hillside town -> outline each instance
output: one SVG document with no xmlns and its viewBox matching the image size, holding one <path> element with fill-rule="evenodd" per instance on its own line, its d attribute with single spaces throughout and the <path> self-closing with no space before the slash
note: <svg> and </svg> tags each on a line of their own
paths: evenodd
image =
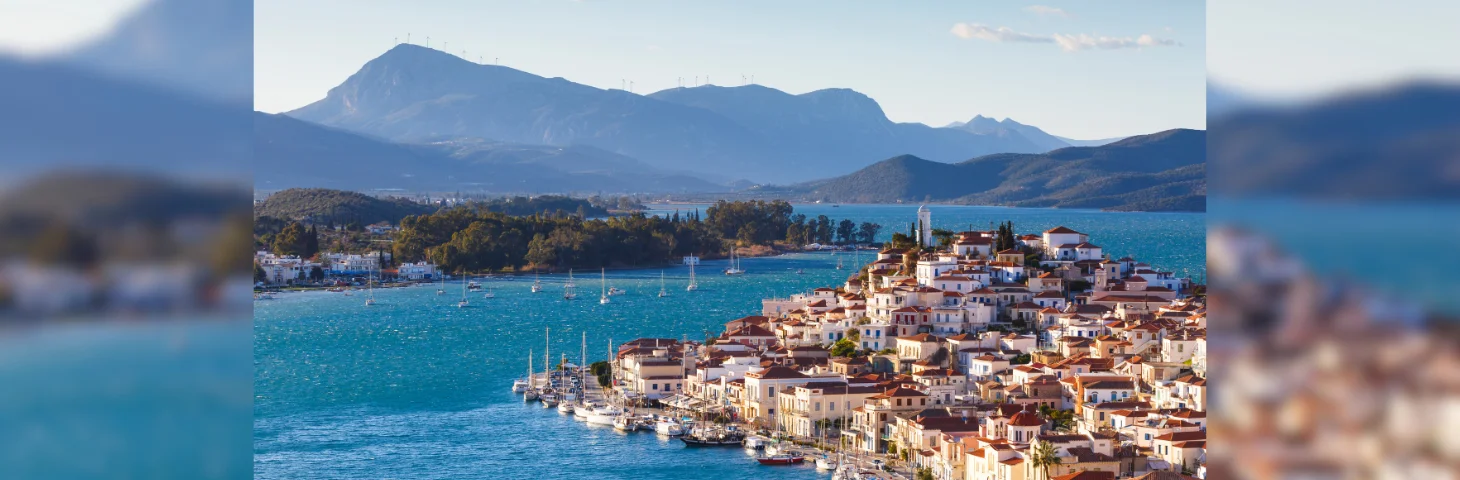
<svg viewBox="0 0 1460 480">
<path fill-rule="evenodd" d="M 644 337 L 617 346 L 612 385 L 619 397 L 697 416 L 727 418 L 744 429 L 847 455 L 878 459 L 885 470 L 941 480 L 1057 480 L 1117 478 L 1173 479 L 1206 478 L 1206 311 L 1204 287 L 1129 257 L 1112 259 L 1085 234 L 1062 226 L 1027 236 L 1001 231 L 964 231 L 940 243 L 933 238 L 930 214 L 921 208 L 913 244 L 886 248 L 842 283 L 783 298 L 764 298 L 759 314 L 727 321 L 721 332 L 702 341 Z"/>
</svg>

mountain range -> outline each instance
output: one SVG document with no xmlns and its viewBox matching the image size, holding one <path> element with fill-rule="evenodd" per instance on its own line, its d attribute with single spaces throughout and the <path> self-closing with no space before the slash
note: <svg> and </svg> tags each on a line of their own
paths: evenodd
<svg viewBox="0 0 1460 480">
<path fill-rule="evenodd" d="M 879 203 L 927 201 L 1033 207 L 1092 208 L 1111 210 L 1161 210 L 1200 211 L 1205 209 L 1205 131 L 1176 129 L 1148 135 L 1135 136 L 1096 147 L 1067 147 L 1041 154 L 993 154 L 951 164 L 905 155 L 889 158 L 845 176 L 788 186 L 785 191 L 798 192 L 806 198 L 835 202 Z"/>
<path fill-rule="evenodd" d="M 1210 173 L 1213 189 L 1222 195 L 1273 196 L 1402 200 L 1460 199 L 1460 104 L 1460 86 L 1445 82 L 1414 81 L 1378 88 L 1355 91 L 1301 104 L 1252 104 L 1226 112 L 1209 124 L 1215 140 L 1209 150 L 1214 164 Z"/>
<path fill-rule="evenodd" d="M 496 193 L 653 192 L 692 192 L 723 191 L 726 187 L 690 176 L 661 171 L 630 158 L 586 146 L 555 147 L 474 140 L 435 140 L 417 144 L 403 144 L 323 126 L 285 116 L 256 112 L 254 134 L 255 186 L 268 190 L 302 187 L 320 187 L 353 190 L 397 189 L 415 191 L 489 190 Z"/>
<path fill-rule="evenodd" d="M 636 159 L 660 170 L 690 172 L 708 178 L 779 182 L 803 181 L 848 172 L 889 156 L 910 154 L 937 161 L 953 161 L 990 153 L 1038 153 L 1069 144 L 1042 132 L 1028 137 L 1037 128 L 1012 124 L 1002 131 L 986 133 L 966 128 L 936 128 L 918 123 L 899 123 L 889 120 L 875 100 L 849 89 L 827 89 L 796 95 L 757 85 L 725 87 L 711 85 L 666 90 L 645 95 L 581 85 L 561 78 L 546 78 L 507 67 L 477 64 L 447 53 L 404 43 L 372 60 L 327 94 L 323 99 L 287 113 L 290 117 L 403 143 L 443 139 L 562 147 L 585 146 Z"/>
</svg>

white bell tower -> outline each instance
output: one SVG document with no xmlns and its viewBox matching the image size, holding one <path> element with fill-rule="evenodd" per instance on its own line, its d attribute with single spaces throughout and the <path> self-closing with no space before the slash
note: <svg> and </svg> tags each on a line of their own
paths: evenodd
<svg viewBox="0 0 1460 480">
<path fill-rule="evenodd" d="M 919 236 L 918 240 L 923 247 L 930 247 L 934 245 L 934 240 L 932 237 L 931 214 L 926 205 L 922 205 L 918 210 Z"/>
</svg>

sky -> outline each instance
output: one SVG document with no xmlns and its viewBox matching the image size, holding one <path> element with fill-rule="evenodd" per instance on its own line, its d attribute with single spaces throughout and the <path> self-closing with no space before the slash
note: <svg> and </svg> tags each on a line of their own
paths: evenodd
<svg viewBox="0 0 1460 480">
<path fill-rule="evenodd" d="M 494 62 L 547 77 L 558 77 L 601 88 L 618 88 L 628 79 L 640 94 L 708 80 L 720 86 L 738 85 L 753 75 L 755 83 L 797 94 L 827 88 L 851 88 L 878 100 L 891 120 L 940 126 L 982 115 L 1039 126 L 1053 134 L 1084 140 L 1205 126 L 1205 23 L 1203 2 L 1175 1 L 1068 2 L 1048 1 L 865 2 L 848 9 L 843 1 L 790 2 L 759 0 L 720 2 L 565 0 L 494 1 L 258 0 L 255 4 L 255 106 L 270 113 L 295 109 L 324 97 L 327 91 L 399 41 L 424 44 L 475 60 Z"/>
<path fill-rule="evenodd" d="M 1451 49 L 1460 42 L 1460 30 L 1453 25 L 1460 16 L 1460 3 L 1452 0 L 1405 0 L 1388 2 L 1369 0 L 1225 0 L 1211 2 L 1208 7 L 1207 64 L 1210 80 L 1264 97 L 1297 100 L 1333 95 L 1356 89 L 1372 88 L 1415 79 L 1454 81 L 1460 78 L 1460 63 Z"/>
</svg>

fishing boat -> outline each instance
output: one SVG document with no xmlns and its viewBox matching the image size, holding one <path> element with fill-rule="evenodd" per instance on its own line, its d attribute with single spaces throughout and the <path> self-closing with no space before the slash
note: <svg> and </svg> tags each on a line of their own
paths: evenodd
<svg viewBox="0 0 1460 480">
<path fill-rule="evenodd" d="M 568 300 L 576 299 L 576 285 L 573 279 L 572 272 L 570 268 L 568 280 L 564 285 L 563 299 Z"/>
<path fill-rule="evenodd" d="M 606 282 L 606 269 L 601 269 L 602 281 L 602 293 L 600 299 L 600 304 L 607 304 L 611 301 L 609 297 Z"/>
<path fill-rule="evenodd" d="M 665 280 L 663 271 L 661 271 L 661 289 L 658 295 L 661 298 L 669 296 L 665 286 Z"/>
<path fill-rule="evenodd" d="M 534 282 L 531 288 L 531 293 L 540 293 L 542 290 L 542 284 L 538 272 L 534 269 Z"/>
<path fill-rule="evenodd" d="M 686 288 L 687 291 L 697 291 L 698 286 L 695 275 L 695 263 L 690 263 L 690 269 L 689 282 Z"/>
<path fill-rule="evenodd" d="M 757 457 L 756 460 L 762 465 L 792 465 L 804 463 L 804 457 L 799 455 L 789 454 L 779 454 L 777 455 L 770 455 Z"/>
<path fill-rule="evenodd" d="M 741 275 L 745 273 L 745 270 L 741 268 L 740 263 L 734 248 L 732 248 L 730 254 L 729 266 L 724 271 L 724 275 Z"/>
</svg>

